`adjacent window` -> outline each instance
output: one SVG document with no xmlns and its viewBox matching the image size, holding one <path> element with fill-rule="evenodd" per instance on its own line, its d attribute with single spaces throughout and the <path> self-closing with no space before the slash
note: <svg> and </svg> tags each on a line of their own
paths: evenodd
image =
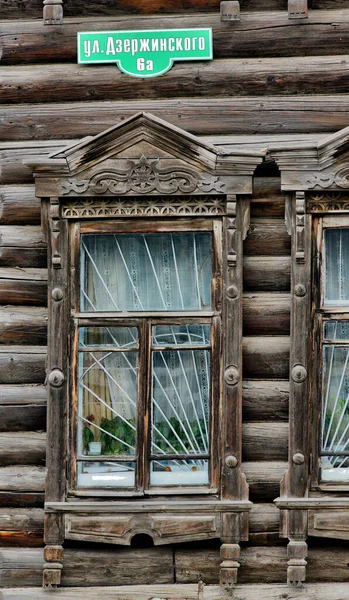
<svg viewBox="0 0 349 600">
<path fill-rule="evenodd" d="M 220 315 L 217 309 L 219 266 L 218 231 L 221 224 L 210 221 L 184 231 L 169 225 L 150 229 L 143 222 L 131 232 L 129 226 L 120 226 L 113 232 L 101 233 L 92 224 L 83 226 L 80 237 L 78 260 L 80 279 L 74 319 L 75 409 L 76 485 L 77 489 L 104 488 L 142 493 L 156 488 L 170 491 L 181 486 L 185 489 L 203 487 L 209 489 L 217 483 L 215 474 L 217 425 L 216 415 L 219 409 L 219 333 Z"/>
<path fill-rule="evenodd" d="M 320 432 L 321 480 L 325 482 L 349 482 L 349 228 L 331 226 L 331 218 L 324 220 L 323 238 L 322 283 L 321 319 L 320 324 L 322 368 L 321 381 L 321 413 Z"/>
</svg>

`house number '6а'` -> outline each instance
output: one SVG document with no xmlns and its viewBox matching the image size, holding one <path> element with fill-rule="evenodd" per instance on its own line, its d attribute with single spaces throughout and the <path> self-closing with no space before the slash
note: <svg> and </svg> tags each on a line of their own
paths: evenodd
<svg viewBox="0 0 349 600">
<path fill-rule="evenodd" d="M 153 61 L 151 60 L 146 60 L 146 61 L 142 58 L 138 58 L 137 61 L 137 70 L 140 71 L 145 71 L 143 70 L 149 71 L 153 71 L 154 67 L 153 66 Z"/>
</svg>

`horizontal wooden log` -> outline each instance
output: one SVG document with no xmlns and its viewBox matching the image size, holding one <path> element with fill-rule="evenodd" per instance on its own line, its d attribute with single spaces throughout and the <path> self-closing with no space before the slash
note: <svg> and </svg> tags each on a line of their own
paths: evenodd
<svg viewBox="0 0 349 600">
<path fill-rule="evenodd" d="M 226 596 L 221 587 L 213 585 L 201 586 L 199 595 L 199 584 L 177 584 L 171 585 L 137 585 L 118 587 L 99 587 L 59 589 L 55 590 L 56 597 L 62 600 L 94 600 L 98 597 L 104 600 L 147 600 L 154 597 L 194 600 L 223 600 Z M 306 583 L 303 587 L 292 590 L 292 600 L 349 600 L 347 592 L 347 583 L 328 583 L 310 584 Z M 290 588 L 285 584 L 248 584 L 234 586 L 234 592 L 240 600 L 279 600 L 283 598 L 290 598 Z M 47 600 L 47 591 L 40 587 L 17 589 L 3 589 L 3 600 Z"/>
<path fill-rule="evenodd" d="M 2 49 L 1 61 L 4 65 L 39 62 L 77 62 L 77 52 L 76 37 L 78 31 L 104 31 L 137 30 L 177 28 L 212 27 L 214 58 L 235 57 L 308 56 L 346 53 L 349 40 L 349 10 L 312 12 L 309 18 L 303 21 L 297 19 L 289 20 L 287 10 L 277 12 L 244 13 L 243 19 L 232 26 L 230 22 L 221 22 L 219 11 L 214 14 L 174 14 L 167 16 L 154 14 L 151 18 L 139 16 L 136 20 L 132 14 L 124 17 L 89 18 L 65 19 L 62 26 L 53 27 L 49 37 L 41 21 L 0 22 Z"/>
<path fill-rule="evenodd" d="M 91 100 L 132 100 L 136 97 L 151 99 L 189 97 L 203 97 L 207 98 L 227 94 L 237 97 L 250 96 L 309 94 L 323 93 L 340 94 L 347 92 L 349 83 L 349 58 L 344 54 L 327 57 L 309 57 L 275 58 L 220 59 L 213 62 L 177 63 L 164 76 L 153 79 L 132 78 L 118 70 L 114 65 L 99 65 L 51 64 L 49 68 L 43 69 L 41 65 L 32 65 L 29 70 L 22 66 L 8 67 L 3 70 L 3 79 L 0 91 L 0 102 L 5 103 L 36 103 Z"/>
<path fill-rule="evenodd" d="M 260 379 L 264 378 L 271 379 L 287 379 L 289 375 L 289 366 L 290 338 L 286 336 L 256 337 L 243 337 L 243 375 L 245 379 Z"/>
<path fill-rule="evenodd" d="M 257 293 L 253 294 L 251 293 L 243 297 L 243 332 L 245 336 L 280 335 L 286 335 L 290 333 L 290 295 L 279 293 Z"/>
<path fill-rule="evenodd" d="M 47 305 L 47 273 L 46 269 L 23 268 L 0 268 L 0 304 L 11 305 L 11 304 L 18 305 L 43 306 Z"/>
<path fill-rule="evenodd" d="M 289 393 L 289 381 L 267 380 L 251 380 L 249 381 L 243 380 L 243 421 L 260 421 L 264 420 L 269 422 L 274 420 L 279 421 L 288 421 Z"/>
<path fill-rule="evenodd" d="M 244 462 L 242 468 L 246 476 L 247 481 L 249 485 L 249 497 L 252 502 L 272 502 L 280 493 L 280 482 L 287 468 L 287 462 L 275 461 L 262 462 L 262 461 L 254 462 Z"/>
<path fill-rule="evenodd" d="M 26 104 L 13 106 L 7 105 L 2 107 L 2 135 L 4 139 L 16 141 L 41 139 L 78 138 L 88 135 L 95 135 L 141 110 L 150 112 L 196 135 L 244 134 L 303 133 L 334 132 L 346 126 L 349 120 L 349 94 L 336 95 L 275 97 L 253 98 L 186 98 L 151 100 L 147 98 L 143 100 L 88 102 L 67 102 L 63 104 Z M 11 183 L 19 183 L 4 177 L 7 170 L 4 155 L 2 180 Z M 30 181 L 27 170 L 27 180 L 21 175 L 21 180 Z"/>
<path fill-rule="evenodd" d="M 104 585 L 107 577 L 110 587 L 119 578 L 118 583 L 132 581 L 131 576 L 144 586 L 153 582 L 155 578 L 158 583 L 173 581 L 175 568 L 177 586 L 196 583 L 201 580 L 207 584 L 217 584 L 219 573 L 219 544 L 210 549 L 204 548 L 197 549 L 189 546 L 176 547 L 173 552 L 171 548 L 146 548 L 138 550 L 125 548 L 77 550 L 67 548 L 65 552 L 64 567 L 62 574 L 62 587 L 55 592 L 59 598 L 68 591 L 63 588 L 70 588 L 70 596 L 62 596 L 67 599 L 83 597 L 75 594 L 75 589 L 84 588 L 85 593 L 89 593 L 87 587 Z M 274 548 L 244 547 L 241 551 L 240 584 L 255 583 L 274 583 L 285 582 L 285 575 L 287 559 L 287 549 L 279 546 Z M 43 554 L 41 549 L 23 549 L 20 554 L 16 548 L 2 548 L 0 552 L 3 569 L 2 584 L 4 588 L 27 585 L 40 585 L 40 578 L 42 574 Z M 347 549 L 339 546 L 328 548 L 310 547 L 307 572 L 307 581 L 330 581 L 334 585 L 349 581 L 349 575 L 347 567 Z M 298 596 L 297 590 L 292 591 L 292 598 L 299 598 L 303 600 L 306 589 L 302 588 L 302 595 Z M 185 593 L 182 588 L 182 598 L 191 598 L 190 587 Z M 149 588 L 147 599 L 154 597 L 155 591 L 151 592 Z M 245 587 L 241 587 L 238 598 L 246 598 L 242 594 Z M 129 585 L 129 594 L 136 592 L 134 586 Z M 169 596 L 162 593 L 160 597 L 177 597 L 174 592 Z M 95 599 L 100 588 L 95 587 Z M 348 596 L 337 597 L 342 600 L 347 600 Z M 221 596 L 217 596 L 217 600 L 224 598 L 221 590 Z M 276 599 L 287 597 L 279 594 Z M 113 599 L 121 597 L 114 593 Z M 137 594 L 127 598 L 138 598 Z M 75 582 L 79 580 L 79 587 Z M 239 591 L 236 587 L 235 594 Z"/>
<path fill-rule="evenodd" d="M 260 256 L 258 257 L 244 257 L 243 283 L 245 292 L 288 292 L 290 288 L 291 262 L 290 257 L 280 257 Z"/>
<path fill-rule="evenodd" d="M 0 223 L 3 225 L 16 225 L 14 224 L 36 225 L 40 224 L 41 212 L 41 208 L 40 199 L 35 197 L 34 185 L 30 186 L 19 186 L 14 185 L 10 186 L 0 186 Z"/>
<path fill-rule="evenodd" d="M 271 422 L 269 423 L 258 422 L 254 423 L 244 423 L 242 430 L 242 442 L 243 460 L 248 461 L 252 461 L 261 460 L 265 461 L 272 460 L 287 460 L 288 456 L 288 442 L 289 428 L 288 423 L 281 423 Z"/>
<path fill-rule="evenodd" d="M 7 226 L 0 226 L 0 266 L 34 267 L 43 268 L 47 267 L 47 246 L 44 240 L 43 234 L 40 226 Z"/>
<path fill-rule="evenodd" d="M 41 509 L 20 509 L 8 508 L 1 510 L 0 516 L 0 542 L 2 546 L 6 545 L 28 547 L 43 546 L 44 516 L 44 511 Z"/>
<path fill-rule="evenodd" d="M 0 384 L 38 383 L 43 384 L 45 380 L 46 372 L 46 359 L 47 351 L 45 346 L 0 346 Z"/>
<path fill-rule="evenodd" d="M 43 492 L 45 484 L 45 467 L 21 466 L 14 466 L 0 467 L 0 490 L 4 492 L 17 492 L 21 493 L 32 492 Z"/>
<path fill-rule="evenodd" d="M 47 343 L 47 309 L 39 307 L 34 307 L 0 306 L 0 344 L 15 345 L 21 344 L 44 345 Z"/>
<path fill-rule="evenodd" d="M 25 431 L 44 430 L 46 426 L 46 410 L 47 394 L 45 386 L 41 385 L 0 385 L 0 431 Z"/>
<path fill-rule="evenodd" d="M 249 547 L 242 548 L 239 573 L 239 583 L 280 583 L 285 581 L 285 574 L 287 559 L 287 547 L 262 548 Z M 181 583 L 192 583 L 200 580 L 201 576 L 204 582 L 208 584 L 218 584 L 218 578 L 220 559 L 218 549 L 207 550 L 183 549 L 178 549 L 175 554 L 176 572 L 176 582 Z M 349 581 L 349 573 L 347 567 L 347 549 L 339 546 L 330 549 L 314 548 L 309 548 L 309 554 L 307 570 L 307 582 L 318 581 L 329 581 L 338 582 Z M 292 590 L 292 599 L 296 597 Z M 279 598 L 288 597 L 279 594 Z"/>
<path fill-rule="evenodd" d="M 290 237 L 287 232 L 284 219 L 257 218 L 253 217 L 251 222 L 247 237 L 244 243 L 244 255 L 249 256 L 263 255 L 276 256 L 284 256 L 290 254 L 291 246 Z"/>
<path fill-rule="evenodd" d="M 34 492 L 12 491 L 0 491 L 0 507 L 14 507 L 24 509 L 22 508 L 28 507 L 26 508 L 43 507 L 44 505 L 45 495 L 43 490 L 40 492 Z"/>
<path fill-rule="evenodd" d="M 0 467 L 15 465 L 44 465 L 46 452 L 46 434 L 41 432 L 8 432 L 4 433 L 0 433 Z"/>
</svg>

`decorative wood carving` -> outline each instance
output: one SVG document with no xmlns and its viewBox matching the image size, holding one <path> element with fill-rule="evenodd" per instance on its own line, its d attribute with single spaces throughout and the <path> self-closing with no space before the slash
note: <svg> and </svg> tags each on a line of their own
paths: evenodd
<svg viewBox="0 0 349 600">
<path fill-rule="evenodd" d="M 179 216 L 183 215 L 192 216 L 215 215 L 222 215 L 226 212 L 224 200 L 213 196 L 202 196 L 182 197 L 181 196 L 166 198 L 140 198 L 136 197 L 124 198 L 81 198 L 71 201 L 65 201 L 62 205 L 62 218 L 90 218 L 129 217 L 172 216 Z"/>
<path fill-rule="evenodd" d="M 43 12 L 44 25 L 59 25 L 63 24 L 63 0 L 44 0 L 43 5 L 44 5 Z"/>
<path fill-rule="evenodd" d="M 202 177 L 194 170 L 184 166 L 179 169 L 171 167 L 165 168 L 159 166 L 159 159 L 150 159 L 142 155 L 137 161 L 128 160 L 124 169 L 112 169 L 95 173 L 90 180 L 78 180 L 70 178 L 62 182 L 62 195 L 66 195 L 72 192 L 79 194 L 89 192 L 101 195 L 107 193 L 118 195 L 126 194 L 131 192 L 139 194 L 150 194 L 155 191 L 161 194 L 174 194 L 178 192 L 189 194 L 199 190 L 205 193 L 211 192 L 224 193 L 225 185 L 218 176 L 208 176 Z"/>
<path fill-rule="evenodd" d="M 347 165 L 343 166 L 343 162 L 337 166 L 337 168 L 329 173 L 327 172 L 323 173 L 315 174 L 308 180 L 308 188 L 311 189 L 317 186 L 326 189 L 335 186 L 344 189 L 349 189 L 349 168 Z"/>
<path fill-rule="evenodd" d="M 286 208 L 286 216 L 287 230 L 292 235 L 291 286 L 292 296 L 291 315 L 290 389 L 289 468 L 282 481 L 281 488 L 281 498 L 301 498 L 306 495 L 308 482 L 308 439 L 307 424 L 308 420 L 307 403 L 308 369 L 307 363 L 308 341 L 308 335 L 310 324 L 310 311 L 309 288 L 311 263 L 310 258 L 310 245 L 311 217 L 305 214 L 305 192 L 297 192 L 287 197 Z M 284 537 L 289 537 L 287 579 L 289 584 L 297 586 L 306 579 L 307 533 L 307 510 L 296 510 L 281 511 L 281 532 Z"/>
<path fill-rule="evenodd" d="M 220 3 L 220 17 L 222 22 L 240 21 L 240 2 L 237 0 L 222 0 Z"/>
<path fill-rule="evenodd" d="M 328 191 L 326 192 L 311 192 L 306 195 L 307 203 L 307 212 L 314 213 L 341 212 L 349 212 L 349 192 L 340 192 Z"/>
<path fill-rule="evenodd" d="M 296 262 L 304 262 L 305 258 L 305 196 L 304 192 L 296 192 Z"/>
</svg>

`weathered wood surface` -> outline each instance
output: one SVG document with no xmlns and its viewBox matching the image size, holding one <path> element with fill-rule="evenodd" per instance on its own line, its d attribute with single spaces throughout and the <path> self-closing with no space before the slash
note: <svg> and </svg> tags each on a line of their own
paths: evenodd
<svg viewBox="0 0 349 600">
<path fill-rule="evenodd" d="M 0 431 L 25 431 L 44 430 L 46 426 L 46 398 L 47 394 L 45 386 L 41 385 L 0 385 Z"/>
<path fill-rule="evenodd" d="M 35 307 L 0 306 L 0 344 L 15 345 L 21 344 L 34 345 L 45 345 L 47 342 L 47 311 L 45 308 Z"/>
<path fill-rule="evenodd" d="M 288 335 L 290 331 L 290 297 L 288 294 L 276 293 L 254 293 L 245 294 L 243 301 L 243 332 L 245 336 L 280 335 Z"/>
<path fill-rule="evenodd" d="M 291 248 L 290 236 L 287 234 L 284 219 L 257 218 L 253 217 L 251 222 L 247 237 L 244 243 L 244 255 L 249 256 L 263 255 L 274 256 L 282 256 L 290 254 Z"/>
<path fill-rule="evenodd" d="M 199 590 L 198 584 L 194 585 L 188 584 L 177 584 L 173 585 L 161 585 L 113 587 L 72 588 L 68 589 L 60 588 L 54 591 L 56 597 L 62 600 L 94 600 L 98 597 L 104 600 L 148 600 L 153 597 L 170 598 L 182 600 L 226 600 L 231 597 L 218 586 L 208 585 Z M 306 583 L 303 588 L 296 588 L 291 592 L 289 587 L 285 584 L 270 584 L 238 585 L 233 589 L 239 600 L 270 600 L 291 599 L 290 593 L 292 593 L 292 600 L 349 600 L 348 583 L 330 583 L 310 584 Z M 7 589 L 2 590 L 3 600 L 47 600 L 47 591 L 37 586 L 37 588 Z"/>
<path fill-rule="evenodd" d="M 213 62 L 177 63 L 161 77 L 151 79 L 132 78 L 121 72 L 113 65 L 99 65 L 51 64 L 48 69 L 43 69 L 41 65 L 32 65 L 29 70 L 21 66 L 8 67 L 3 70 L 3 81 L 0 90 L 0 102 L 5 103 L 36 103 L 90 100 L 131 100 L 136 97 L 150 99 L 174 97 L 210 97 L 219 95 L 228 96 L 254 96 L 328 93 L 339 94 L 347 92 L 349 81 L 349 57 L 340 55 L 326 57 L 310 57 L 274 58 L 220 59 Z"/>
<path fill-rule="evenodd" d="M 0 516 L 0 539 L 1 543 L 8 546 L 13 545 L 33 546 L 42 545 L 43 541 L 44 519 L 44 511 L 41 509 L 26 509 L 6 508 L 1 511 Z M 279 511 L 273 503 L 254 504 L 249 516 L 250 522 L 250 532 L 253 534 L 271 534 L 279 531 Z M 138 560 L 139 552 L 129 553 L 125 560 L 133 559 Z M 124 568 L 123 553 L 117 563 L 123 571 Z M 85 560 L 79 561 L 81 568 L 86 567 Z M 11 551 L 4 560 L 11 561 Z M 161 562 L 161 552 L 157 552 L 156 554 Z M 151 565 L 155 561 L 155 557 L 151 556 Z M 147 550 L 143 550 L 143 556 L 146 554 Z M 109 568 L 106 563 L 104 568 Z M 79 553 L 73 557 L 79 557 Z M 92 556 L 89 560 L 95 560 Z M 153 568 L 157 568 L 155 564 Z"/>
<path fill-rule="evenodd" d="M 0 489 L 0 507 L 7 507 L 26 508 L 43 507 L 45 498 L 44 491 L 38 492 L 8 491 L 10 490 L 2 491 Z"/>
<path fill-rule="evenodd" d="M 159 574 L 158 583 L 174 582 L 174 569 L 177 584 L 187 584 L 196 583 L 201 579 L 207 584 L 214 584 L 218 583 L 219 563 L 219 544 L 209 549 L 198 549 L 188 546 L 173 548 L 148 548 L 139 550 L 126 548 L 84 549 L 66 549 L 61 583 L 68 588 L 78 586 L 83 588 L 105 584 L 106 578 L 110 586 L 117 584 L 128 585 L 131 592 L 134 579 L 145 585 L 154 582 L 154 573 Z M 240 583 L 276 583 L 285 581 L 286 548 L 278 546 L 274 548 L 262 547 L 244 547 L 241 551 Z M 1 583 L 4 588 L 26 585 L 40 585 L 40 581 L 43 558 L 41 549 L 28 548 L 19 553 L 17 548 L 5 548 L 0 551 L 3 566 Z M 308 581 L 349 582 L 349 575 L 347 565 L 347 548 L 339 546 L 324 549 L 317 547 L 309 549 Z"/>
<path fill-rule="evenodd" d="M 39 226 L 7 226 L 0 226 L 0 266 L 8 266 L 31 267 L 45 268 L 47 265 L 47 253 L 46 244 L 44 240 L 43 234 Z"/>
<path fill-rule="evenodd" d="M 42 509 L 21 509 L 7 508 L 0 511 L 0 542 L 2 546 L 8 545 L 13 546 L 22 546 L 26 547 L 43 546 L 44 512 Z"/>
<path fill-rule="evenodd" d="M 243 380 L 243 421 L 260 421 L 264 420 L 269 422 L 274 420 L 279 421 L 288 421 L 289 388 L 289 384 L 288 380 L 283 381 L 273 380 L 251 380 L 249 381 Z"/>
<path fill-rule="evenodd" d="M 209 101 L 203 98 L 186 98 L 155 100 L 146 99 L 142 100 L 90 102 L 68 102 L 63 105 L 49 103 L 40 105 L 35 104 L 3 105 L 2 110 L 2 137 L 8 140 L 62 139 L 97 134 L 141 110 L 150 112 L 196 135 L 202 135 L 274 133 L 333 132 L 346 126 L 349 120 L 349 94 L 343 94 L 339 97 L 334 95 L 276 97 L 266 96 L 262 99 L 246 97 L 242 100 L 238 98 L 210 98 Z"/>
<path fill-rule="evenodd" d="M 280 492 L 280 481 L 287 468 L 287 462 L 275 461 L 261 462 L 263 461 L 258 461 L 254 462 L 247 462 L 243 464 L 243 472 L 245 473 L 247 481 L 249 485 L 249 497 L 252 502 L 270 502 L 277 497 Z"/>
<path fill-rule="evenodd" d="M 43 384 L 45 380 L 46 372 L 45 364 L 46 358 L 46 346 L 0 346 L 0 384 L 38 383 Z"/>
<path fill-rule="evenodd" d="M 290 337 L 286 336 L 255 337 L 243 337 L 243 375 L 245 379 L 288 379 L 289 370 Z"/>
<path fill-rule="evenodd" d="M 64 16 L 111 16 L 123 14 L 143 14 L 193 11 L 202 12 L 219 12 L 220 0 L 121 0 L 117 2 L 110 0 L 92 1 L 87 3 L 83 0 L 63 0 Z M 2 19 L 8 19 L 33 18 L 42 19 L 42 0 L 2 0 Z M 241 11 L 272 10 L 288 11 L 284 0 L 266 0 L 262 3 L 258 0 L 244 0 Z M 349 8 L 348 0 L 313 0 L 312 9 L 324 9 Z"/>
<path fill-rule="evenodd" d="M 16 305 L 45 306 L 47 303 L 47 269 L 21 268 L 0 268 L 0 304 L 5 305 Z"/>
<path fill-rule="evenodd" d="M 0 183 L 11 184 L 15 184 L 15 187 L 22 183 L 34 183 L 31 169 L 22 162 L 25 160 L 34 159 L 40 157 L 46 156 L 54 152 L 62 149 L 69 144 L 69 140 L 61 141 L 54 140 L 47 142 L 40 142 L 39 144 L 34 142 L 10 142 L 6 144 L 0 144 Z M 6 187 L 4 191 L 8 191 L 8 187 Z M 7 111 L 2 109 L 2 113 Z M 34 185 L 32 189 L 34 195 Z"/>
<path fill-rule="evenodd" d="M 285 581 L 285 571 L 287 560 L 287 549 L 279 546 L 274 548 L 258 547 L 243 548 L 241 552 L 241 566 L 239 570 L 239 583 L 277 583 Z M 214 584 L 218 583 L 219 557 L 219 552 L 215 549 L 210 550 L 178 549 L 175 554 L 176 572 L 176 582 L 181 583 L 192 583 L 200 580 L 200 574 L 206 584 Z M 334 548 L 309 548 L 309 560 L 307 570 L 307 582 L 322 581 L 340 582 L 349 581 L 349 574 L 347 566 L 348 550 L 338 545 Z M 291 596 L 279 596 L 279 598 L 294 598 L 293 592 Z"/>
<path fill-rule="evenodd" d="M 14 466 L 0 467 L 0 490 L 4 492 L 18 492 L 22 493 L 29 492 L 43 492 L 45 484 L 45 468 L 37 466 L 19 466 Z"/>
<path fill-rule="evenodd" d="M 254 461 L 261 460 L 265 461 L 272 460 L 287 460 L 288 456 L 288 424 L 276 422 L 262 423 L 264 422 L 256 423 L 244 423 L 242 429 L 243 435 L 242 439 L 243 449 L 243 460 L 248 461 Z"/>
<path fill-rule="evenodd" d="M 291 261 L 290 257 L 253 256 L 244 258 L 244 270 L 243 274 L 244 286 L 244 291 L 261 292 L 288 292 L 290 288 Z"/>
<path fill-rule="evenodd" d="M 46 443 L 46 434 L 42 432 L 37 431 L 35 432 L 12 432 L 0 433 L 0 467 L 14 465 L 45 465 Z"/>
<path fill-rule="evenodd" d="M 298 56 L 311 55 L 346 54 L 349 41 L 349 11 L 345 10 L 312 12 L 308 19 L 289 19 L 286 10 L 275 12 L 244 13 L 242 20 L 233 24 L 221 21 L 219 11 L 215 14 L 174 14 L 167 16 L 154 14 L 150 17 L 139 17 L 135 19 L 133 15 L 115 18 L 109 16 L 101 19 L 80 17 L 76 19 L 65 18 L 63 25 L 50 27 L 50 36 L 41 21 L 0 22 L 0 36 L 2 48 L 1 63 L 5 65 L 12 64 L 40 62 L 77 62 L 77 53 L 76 36 L 78 31 L 103 31 L 138 30 L 176 28 L 213 27 L 213 49 L 215 59 L 228 57 L 239 58 L 247 57 Z"/>
<path fill-rule="evenodd" d="M 36 198 L 34 194 L 34 186 L 0 186 L 0 221 L 1 225 L 15 225 L 19 224 L 28 225 L 36 225 L 40 224 L 41 212 L 41 206 L 40 199 Z"/>
</svg>

